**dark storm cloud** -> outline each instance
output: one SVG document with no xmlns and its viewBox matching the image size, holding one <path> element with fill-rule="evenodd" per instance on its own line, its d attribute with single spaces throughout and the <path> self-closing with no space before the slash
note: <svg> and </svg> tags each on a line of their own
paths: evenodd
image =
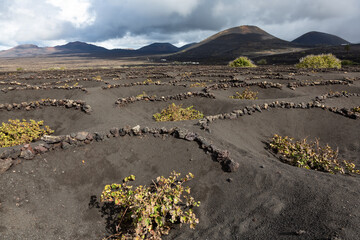
<svg viewBox="0 0 360 240">
<path fill-rule="evenodd" d="M 360 21 L 360 0 L 345 0 L 341 2 L 333 0 L 276 0 L 272 1 L 264 0 L 181 0 L 72 0 L 2 0 L 0 4 L 0 45 L 12 45 L 25 42 L 55 43 L 60 41 L 80 40 L 90 42 L 106 42 L 116 44 L 116 39 L 125 45 L 127 40 L 130 47 L 136 45 L 135 41 L 143 43 L 147 39 L 151 41 L 174 41 L 181 42 L 198 41 L 213 33 L 230 27 L 247 24 L 256 25 L 276 36 L 290 40 L 308 31 L 315 30 L 336 34 L 350 41 L 360 41 L 360 32 L 356 30 L 356 23 Z"/>
</svg>

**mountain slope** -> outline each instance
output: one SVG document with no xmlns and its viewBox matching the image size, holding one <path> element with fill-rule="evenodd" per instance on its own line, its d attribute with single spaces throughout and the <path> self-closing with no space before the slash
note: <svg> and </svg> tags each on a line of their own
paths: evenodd
<svg viewBox="0 0 360 240">
<path fill-rule="evenodd" d="M 146 54 L 150 55 L 155 54 L 165 54 L 174 53 L 179 51 L 179 48 L 169 43 L 152 43 L 152 44 L 145 46 L 135 51 L 139 54 Z"/>
<path fill-rule="evenodd" d="M 105 48 L 83 42 L 77 41 L 75 42 L 70 42 L 64 45 L 56 46 L 55 45 L 55 49 L 59 51 L 59 53 L 65 54 L 68 53 L 101 53 L 108 52 L 109 50 Z"/>
<path fill-rule="evenodd" d="M 170 60 L 187 61 L 214 62 L 224 62 L 232 60 L 241 55 L 249 56 L 266 55 L 276 52 L 286 52 L 293 48 L 299 48 L 295 44 L 279 39 L 275 37 L 255 26 L 241 26 L 239 27 L 231 28 L 213 35 L 197 44 L 194 45 L 181 52 L 168 57 Z"/>
<path fill-rule="evenodd" d="M 349 44 L 349 42 L 335 35 L 319 32 L 313 31 L 305 34 L 299 37 L 292 41 L 292 43 L 294 43 L 307 46 L 334 46 L 344 44 Z"/>
<path fill-rule="evenodd" d="M 39 47 L 35 45 L 29 44 L 20 45 L 16 47 L 6 50 L 0 51 L 0 57 L 31 57 L 43 55 L 51 55 L 58 54 L 56 55 L 71 54 L 85 54 L 94 56 L 109 57 L 120 57 L 143 56 L 152 55 L 167 54 L 171 54 L 179 51 L 183 48 L 179 48 L 169 43 L 155 43 L 148 45 L 136 50 L 122 49 L 114 49 L 110 50 L 105 48 L 83 42 L 75 41 L 77 42 L 71 42 L 66 44 L 53 47 Z"/>
<path fill-rule="evenodd" d="M 10 49 L 6 50 L 0 51 L 0 57 L 32 57 L 42 55 L 46 55 L 54 53 L 58 51 L 54 48 L 50 47 L 42 48 L 32 44 L 22 44 L 24 45 L 19 45 Z"/>
</svg>

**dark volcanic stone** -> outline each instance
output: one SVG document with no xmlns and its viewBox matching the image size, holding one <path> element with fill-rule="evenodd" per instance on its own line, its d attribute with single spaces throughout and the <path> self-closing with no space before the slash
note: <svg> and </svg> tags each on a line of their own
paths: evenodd
<svg viewBox="0 0 360 240">
<path fill-rule="evenodd" d="M 102 141 L 105 137 L 105 134 L 104 133 L 100 133 L 96 132 L 95 131 L 94 136 L 95 141 L 100 142 L 98 141 Z"/>
<path fill-rule="evenodd" d="M 110 133 L 115 137 L 119 137 L 120 133 L 119 135 L 119 128 L 112 128 L 111 130 L 110 128 Z"/>
<path fill-rule="evenodd" d="M 33 159 L 35 156 L 35 152 L 32 147 L 28 144 L 25 144 L 23 148 L 21 149 L 20 158 L 25 158 L 23 159 L 29 160 Z"/>
<path fill-rule="evenodd" d="M 63 149 L 67 149 L 70 148 L 71 145 L 70 144 L 66 142 L 62 142 L 61 148 Z"/>
<path fill-rule="evenodd" d="M 37 146 L 34 148 L 35 152 L 40 154 L 43 153 L 47 152 L 49 150 L 47 148 L 42 145 L 38 145 L 40 146 Z"/>
<path fill-rule="evenodd" d="M 227 159 L 226 161 L 222 163 L 223 167 L 224 170 L 228 172 L 235 172 L 237 171 L 239 167 L 239 163 L 238 163 L 231 159 Z"/>
<path fill-rule="evenodd" d="M 82 109 L 85 113 L 89 113 L 93 111 L 92 110 L 91 106 L 86 104 L 87 105 L 83 105 Z"/>
<path fill-rule="evenodd" d="M 194 141 L 196 139 L 197 135 L 197 134 L 193 132 L 189 132 L 185 135 L 184 139 L 185 139 L 189 141 Z"/>
<path fill-rule="evenodd" d="M 4 173 L 6 171 L 12 166 L 13 162 L 14 161 L 10 158 L 6 158 L 8 159 L 0 160 L 0 174 Z"/>
</svg>

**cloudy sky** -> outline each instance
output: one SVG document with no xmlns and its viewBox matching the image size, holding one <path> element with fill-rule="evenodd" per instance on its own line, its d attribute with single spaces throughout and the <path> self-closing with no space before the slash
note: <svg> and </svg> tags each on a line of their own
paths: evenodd
<svg viewBox="0 0 360 240">
<path fill-rule="evenodd" d="M 155 42 L 169 42 L 177 46 L 192 42 L 197 42 L 219 31 L 232 27 L 242 25 L 255 25 L 275 36 L 287 40 L 292 40 L 304 33 L 315 30 L 338 35 L 351 42 L 360 42 L 360 0 L 354 0 L 245 0 L 0 0 L 0 49 L 6 49 L 21 44 L 30 43 L 42 46 L 53 46 L 72 41 L 82 41 L 95 44 L 109 48 L 137 48 Z"/>
</svg>

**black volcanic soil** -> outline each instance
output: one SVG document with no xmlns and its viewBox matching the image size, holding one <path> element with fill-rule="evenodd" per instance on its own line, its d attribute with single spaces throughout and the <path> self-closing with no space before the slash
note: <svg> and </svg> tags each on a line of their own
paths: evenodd
<svg viewBox="0 0 360 240">
<path fill-rule="evenodd" d="M 74 108 L 47 106 L 34 110 L 0 110 L 0 121 L 3 122 L 10 118 L 42 119 L 54 130 L 56 135 L 85 131 L 92 132 L 107 132 L 112 128 L 138 125 L 152 127 L 179 127 L 188 129 L 208 139 L 219 148 L 229 150 L 231 157 L 241 165 L 237 172 L 224 172 L 219 164 L 194 141 L 187 141 L 169 136 L 126 136 L 66 149 L 60 149 L 36 156 L 33 160 L 23 160 L 0 175 L 0 239 L 102 239 L 110 234 L 105 217 L 90 201 L 95 197 L 98 201 L 104 185 L 120 181 L 131 173 L 137 176 L 136 184 L 148 184 L 159 175 L 168 176 L 172 170 L 185 174 L 191 171 L 196 177 L 188 184 L 192 189 L 192 195 L 202 203 L 195 211 L 201 223 L 193 231 L 186 226 L 176 226 L 165 239 L 357 239 L 360 234 L 360 175 L 334 175 L 327 173 L 297 168 L 283 163 L 273 154 L 267 150 L 267 143 L 275 133 L 301 139 L 319 139 L 323 143 L 339 149 L 340 158 L 351 160 L 360 167 L 360 120 L 348 118 L 320 108 L 306 109 L 294 109 L 278 108 L 246 115 L 235 119 L 217 120 L 209 124 L 209 131 L 200 130 L 196 120 L 189 121 L 156 123 L 151 116 L 173 102 L 203 111 L 205 115 L 214 115 L 257 104 L 270 103 L 274 101 L 311 102 L 317 96 L 332 92 L 360 93 L 360 68 L 340 70 L 310 71 L 298 70 L 292 67 L 266 67 L 255 69 L 233 69 L 222 66 L 161 66 L 118 69 L 25 72 L 0 75 L 0 81 L 12 81 L 34 76 L 42 80 L 36 84 L 51 83 L 61 80 L 100 77 L 106 82 L 88 82 L 85 90 L 14 90 L 6 93 L 0 92 L 0 104 L 36 100 L 47 98 L 82 100 L 91 106 L 93 111 L 89 114 Z M 181 83 L 209 79 L 208 85 L 226 81 L 269 82 L 282 84 L 282 89 L 251 86 L 252 90 L 259 92 L 259 99 L 250 101 L 230 99 L 228 96 L 245 88 L 234 88 L 211 90 L 216 99 L 196 97 L 173 101 L 137 101 L 120 107 L 115 104 L 117 99 L 138 95 L 144 91 L 150 95 L 170 95 L 203 89 L 179 86 L 161 85 L 139 86 L 102 89 L 107 84 L 117 84 L 144 81 L 151 76 L 161 76 L 164 82 L 176 79 Z M 342 80 L 346 77 L 354 81 L 349 85 L 308 86 L 289 89 L 287 83 L 306 81 Z M 359 96 L 328 98 L 322 104 L 339 108 L 360 106 Z M 192 73 L 188 79 L 183 77 L 185 72 Z M 264 78 L 265 73 L 272 75 Z"/>
</svg>

